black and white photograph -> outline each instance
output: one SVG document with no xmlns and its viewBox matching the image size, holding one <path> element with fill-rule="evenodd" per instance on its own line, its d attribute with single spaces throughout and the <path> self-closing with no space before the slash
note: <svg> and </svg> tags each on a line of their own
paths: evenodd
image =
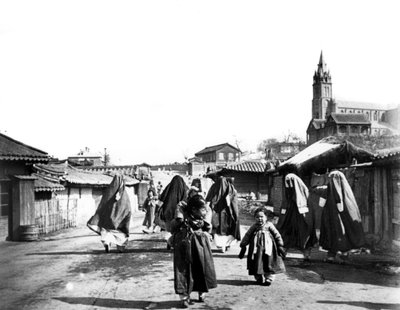
<svg viewBox="0 0 400 310">
<path fill-rule="evenodd" d="M 345 309 L 400 309 L 400 25 L 398 1 L 344 0 L 333 1 L 145 0 L 130 1 L 80 0 L 0 1 L 0 310 L 162 309 Z"/>
</svg>

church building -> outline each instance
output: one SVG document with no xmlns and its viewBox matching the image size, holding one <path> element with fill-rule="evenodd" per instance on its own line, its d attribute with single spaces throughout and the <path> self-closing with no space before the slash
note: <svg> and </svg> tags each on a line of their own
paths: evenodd
<svg viewBox="0 0 400 310">
<path fill-rule="evenodd" d="M 330 136 L 371 135 L 377 136 L 388 135 L 399 135 L 400 105 L 393 107 L 385 107 L 379 104 L 348 101 L 335 99 L 332 95 L 332 82 L 331 75 L 324 61 L 322 50 L 317 70 L 316 69 L 313 80 L 312 118 L 307 129 L 307 144 L 311 144 L 325 137 Z"/>
</svg>

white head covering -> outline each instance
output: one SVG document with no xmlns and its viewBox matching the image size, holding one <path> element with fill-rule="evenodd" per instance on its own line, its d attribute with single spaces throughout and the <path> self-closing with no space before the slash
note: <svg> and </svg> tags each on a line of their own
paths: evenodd
<svg viewBox="0 0 400 310">
<path fill-rule="evenodd" d="M 295 193 L 296 197 L 296 204 L 299 210 L 299 213 L 302 214 L 307 213 L 309 210 L 307 206 L 307 201 L 309 194 L 308 188 L 306 186 L 302 180 L 296 175 L 292 173 L 289 174 L 285 176 L 285 187 L 288 188 L 294 188 Z"/>
<path fill-rule="evenodd" d="M 333 171 L 329 173 L 329 180 L 331 187 L 335 192 L 339 201 L 337 201 L 337 207 L 340 213 L 346 208 L 352 220 L 356 221 L 361 222 L 361 217 L 359 209 L 352 190 L 346 178 L 342 172 L 338 171 Z"/>
</svg>

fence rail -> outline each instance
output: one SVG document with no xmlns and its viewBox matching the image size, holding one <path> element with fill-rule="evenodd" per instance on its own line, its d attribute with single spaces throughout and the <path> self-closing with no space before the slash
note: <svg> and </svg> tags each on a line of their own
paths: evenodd
<svg viewBox="0 0 400 310">
<path fill-rule="evenodd" d="M 43 235 L 52 232 L 71 227 L 76 227 L 77 213 L 77 206 L 78 202 L 77 199 L 53 199 L 49 200 L 35 200 L 35 222 L 39 228 L 39 234 Z"/>
</svg>

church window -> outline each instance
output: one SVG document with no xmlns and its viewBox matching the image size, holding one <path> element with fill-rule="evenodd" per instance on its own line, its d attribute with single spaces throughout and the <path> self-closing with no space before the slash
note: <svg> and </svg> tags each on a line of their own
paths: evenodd
<svg viewBox="0 0 400 310">
<path fill-rule="evenodd" d="M 347 130 L 346 126 L 342 125 L 340 126 L 339 127 L 339 132 L 340 134 L 344 134 L 348 131 Z"/>
<path fill-rule="evenodd" d="M 219 161 L 220 160 L 224 160 L 224 153 L 219 153 L 218 156 Z"/>
<path fill-rule="evenodd" d="M 234 159 L 234 154 L 232 153 L 228 153 L 228 159 L 229 161 L 233 161 Z"/>
<path fill-rule="evenodd" d="M 351 133 L 354 134 L 358 133 L 358 126 L 351 126 Z"/>
<path fill-rule="evenodd" d="M 374 114 L 374 120 L 376 121 L 378 118 L 377 111 L 375 111 Z"/>
</svg>

